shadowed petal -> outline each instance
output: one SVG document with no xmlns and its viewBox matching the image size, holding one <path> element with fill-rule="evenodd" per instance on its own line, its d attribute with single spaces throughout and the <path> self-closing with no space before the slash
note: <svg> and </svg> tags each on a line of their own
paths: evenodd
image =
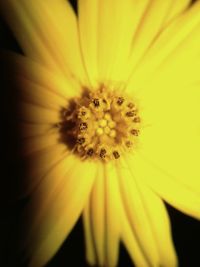
<svg viewBox="0 0 200 267">
<path fill-rule="evenodd" d="M 24 165 L 27 170 L 26 176 L 21 186 L 21 194 L 26 195 L 30 194 L 46 173 L 50 170 L 62 159 L 67 155 L 68 151 L 66 150 L 66 146 L 63 144 L 52 144 L 52 145 L 41 150 L 37 150 L 27 156 L 24 160 Z"/>
<path fill-rule="evenodd" d="M 58 132 L 46 132 L 48 133 L 39 136 L 31 137 L 27 138 L 23 140 L 23 147 L 22 152 L 23 156 L 27 156 L 32 154 L 35 152 L 40 151 L 53 146 L 59 143 L 59 141 L 60 137 Z"/>
<path fill-rule="evenodd" d="M 44 64 L 53 70 L 67 74 L 71 73 L 71 75 L 76 76 L 78 80 L 86 81 L 86 77 L 82 62 L 79 43 L 76 17 L 68 1 L 62 0 L 54 1 L 46 0 L 48 1 L 30 0 L 31 1 L 21 0 L 18 1 L 12 0 L 4 1 L 0 5 L 3 14 L 23 49 L 26 55 Z"/>
<path fill-rule="evenodd" d="M 37 105 L 32 104 L 28 104 L 24 102 L 23 101 L 20 105 L 19 117 L 20 117 L 22 121 L 29 123 L 42 124 L 50 124 L 54 125 L 60 121 L 60 114 L 59 112 L 54 110 L 41 107 Z"/>
<path fill-rule="evenodd" d="M 54 170 L 42 180 L 31 201 L 27 209 L 31 212 L 30 231 L 27 236 L 28 240 L 28 249 L 31 261 L 30 264 L 31 267 L 42 267 L 51 259 L 58 249 L 73 227 L 81 213 L 87 201 L 96 173 L 96 165 L 87 162 L 80 164 L 78 168 L 74 165 L 68 163 L 69 159 L 67 157 L 63 163 L 62 170 L 64 167 L 64 176 L 59 177 L 58 170 Z M 43 204 L 38 210 L 38 202 Z M 77 163 L 77 161 L 74 160 L 74 163 Z M 84 177 L 81 176 L 84 172 Z"/>
<path fill-rule="evenodd" d="M 8 65 L 14 67 L 10 70 L 13 71 L 17 78 L 18 77 L 23 78 L 42 87 L 51 92 L 61 97 L 65 100 L 72 97 L 76 96 L 80 91 L 80 83 L 74 80 L 73 77 L 63 75 L 63 73 L 59 74 L 51 70 L 47 67 L 43 66 L 41 63 L 27 57 L 23 56 L 10 52 L 4 52 L 0 54 L 0 59 L 4 62 L 8 63 Z M 24 87 L 23 90 L 27 90 Z"/>
</svg>

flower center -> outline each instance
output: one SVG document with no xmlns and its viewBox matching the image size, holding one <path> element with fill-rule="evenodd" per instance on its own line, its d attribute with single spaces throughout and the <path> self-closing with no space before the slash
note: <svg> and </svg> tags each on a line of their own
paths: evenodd
<svg viewBox="0 0 200 267">
<path fill-rule="evenodd" d="M 102 160 L 106 162 L 112 159 L 118 159 L 122 153 L 136 145 L 139 133 L 140 119 L 138 115 L 138 109 L 134 101 L 132 101 L 128 98 L 122 95 L 117 91 L 109 91 L 105 86 L 101 86 L 96 91 L 86 92 L 82 97 L 77 99 L 72 103 L 72 107 L 65 110 L 61 127 L 62 131 L 62 135 L 70 136 L 74 141 L 72 148 L 74 152 L 78 154 L 82 159 L 93 158 Z"/>
</svg>

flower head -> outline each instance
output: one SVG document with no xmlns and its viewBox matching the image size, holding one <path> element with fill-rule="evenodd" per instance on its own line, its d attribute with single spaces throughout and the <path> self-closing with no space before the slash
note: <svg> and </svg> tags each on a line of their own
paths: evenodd
<svg viewBox="0 0 200 267">
<path fill-rule="evenodd" d="M 81 215 L 84 223 L 87 261 L 92 265 L 112 267 L 117 266 L 119 245 L 121 240 L 137 267 L 162 266 L 170 267 L 177 266 L 177 259 L 171 236 L 169 220 L 163 200 L 185 213 L 196 218 L 200 219 L 200 184 L 199 180 L 200 122 L 199 58 L 200 36 L 200 0 L 190 6 L 190 1 L 116 0 L 79 0 L 77 15 L 67 0 L 47 1 L 31 0 L 7 0 L 0 3 L 3 15 L 13 31 L 24 52 L 24 56 L 12 55 L 12 60 L 17 65 L 16 78 L 22 91 L 21 110 L 21 127 L 23 131 L 25 160 L 30 167 L 26 178 L 27 184 L 25 193 L 31 196 L 25 212 L 30 219 L 24 245 L 30 259 L 30 267 L 42 267 L 53 257 Z"/>
</svg>

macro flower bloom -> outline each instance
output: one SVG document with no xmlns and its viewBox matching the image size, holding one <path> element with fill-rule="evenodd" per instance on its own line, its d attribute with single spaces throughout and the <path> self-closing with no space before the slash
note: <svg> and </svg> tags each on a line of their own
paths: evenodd
<svg viewBox="0 0 200 267">
<path fill-rule="evenodd" d="M 15 74 L 21 93 L 20 112 L 23 137 L 23 153 L 28 170 L 24 193 L 30 196 L 25 212 L 28 228 L 23 245 L 27 252 L 31 267 L 40 267 L 45 265 L 55 254 L 74 226 L 80 216 L 82 215 L 85 233 L 87 262 L 92 265 L 112 267 L 117 266 L 119 243 L 123 243 L 137 267 L 159 266 L 172 267 L 178 265 L 176 253 L 172 241 L 169 218 L 163 200 L 182 212 L 200 220 L 200 170 L 199 166 L 200 142 L 200 85 L 199 80 L 200 58 L 200 0 L 192 4 L 187 0 L 168 0 L 164 1 L 150 0 L 79 0 L 77 15 L 68 0 L 45 1 L 33 0 L 1 0 L 1 12 L 15 35 L 25 55 L 12 54 L 11 58 L 16 67 Z"/>
</svg>

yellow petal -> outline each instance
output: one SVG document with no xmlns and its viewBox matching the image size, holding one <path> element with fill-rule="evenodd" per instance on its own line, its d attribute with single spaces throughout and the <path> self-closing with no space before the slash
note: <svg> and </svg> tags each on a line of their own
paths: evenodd
<svg viewBox="0 0 200 267">
<path fill-rule="evenodd" d="M 196 4 L 186 12 L 184 13 L 175 20 L 165 29 L 161 33 L 156 39 L 143 58 L 133 72 L 127 89 L 131 92 L 134 88 L 138 88 L 142 86 L 148 86 L 149 82 L 157 84 L 161 82 L 168 82 L 173 81 L 178 79 L 179 82 L 183 82 L 192 75 L 192 71 L 196 71 L 196 67 L 192 64 L 197 64 L 195 58 L 199 56 L 199 46 L 200 42 L 199 33 L 199 26 L 200 20 L 199 15 L 200 7 L 200 3 L 196 1 Z M 160 80 L 158 79 L 161 74 Z"/>
<path fill-rule="evenodd" d="M 72 97 L 76 96 L 80 91 L 80 84 L 71 77 L 62 75 L 55 72 L 44 66 L 40 63 L 27 57 L 23 56 L 10 52 L 5 52 L 0 54 L 0 59 L 4 62 L 8 63 L 8 66 L 12 66 L 11 69 L 17 77 L 22 77 L 41 86 L 57 95 L 65 100 Z"/>
<path fill-rule="evenodd" d="M 167 202 L 182 212 L 199 219 L 200 217 L 200 193 L 195 192 L 195 190 L 190 187 L 179 180 L 175 177 L 170 174 L 170 168 L 166 170 L 161 168 L 152 160 L 142 155 L 140 156 L 138 152 L 132 159 L 132 169 L 137 179 L 140 179 L 151 187 L 153 191 L 154 191 L 162 198 Z M 196 189 L 199 190 L 199 187 Z"/>
<path fill-rule="evenodd" d="M 52 125 L 44 124 L 37 124 L 19 123 L 19 126 L 21 137 L 24 138 L 34 137 L 44 135 L 49 135 L 47 134 L 52 133 Z"/>
<path fill-rule="evenodd" d="M 106 84 L 110 81 L 118 82 L 127 74 L 124 72 L 131 49 L 131 45 L 132 39 L 138 23 L 138 19 L 142 16 L 144 10 L 148 2 L 149 1 L 135 1 L 129 0 L 125 1 L 115 0 L 108 1 L 104 0 L 101 0 L 96 7 L 98 12 L 98 29 L 97 27 L 98 34 L 98 38 L 97 42 L 98 46 L 98 61 L 99 77 L 100 81 L 104 81 Z"/>
<path fill-rule="evenodd" d="M 22 77 L 17 77 L 16 80 L 20 88 L 20 96 L 23 101 L 26 102 L 33 104 L 59 112 L 61 109 L 67 106 L 67 102 L 64 98 L 57 95 L 48 90 L 46 87 L 43 87 L 29 80 Z"/>
<path fill-rule="evenodd" d="M 136 235 L 131 227 L 130 223 L 125 213 L 122 208 L 121 219 L 120 217 L 121 223 L 121 237 L 122 241 L 126 248 L 130 256 L 136 267 L 148 267 L 150 266 L 138 242 Z"/>
<path fill-rule="evenodd" d="M 105 237 L 106 239 L 106 234 L 105 230 L 106 226 L 106 213 L 105 215 L 106 210 L 105 203 L 106 205 L 105 194 L 105 178 L 102 165 L 100 164 L 98 171 L 98 174 L 95 181 L 94 186 L 91 193 L 90 200 L 90 212 L 91 228 L 93 235 L 93 239 L 96 251 L 97 259 L 97 261 L 100 266 L 104 266 L 106 261 L 106 253 L 105 255 L 106 247 L 105 249 L 106 242 Z"/>
<path fill-rule="evenodd" d="M 57 162 L 42 178 L 40 182 L 38 187 L 36 187 L 34 191 L 28 204 L 28 208 L 25 211 L 24 218 L 31 220 L 28 225 L 28 230 L 25 237 L 24 245 L 27 245 L 27 243 L 31 242 L 32 235 L 36 235 L 35 234 L 36 229 L 40 223 L 44 215 L 49 212 L 49 206 L 52 205 L 52 200 L 58 196 L 62 191 L 62 187 L 66 184 L 69 174 L 74 171 L 75 165 L 79 162 L 73 157 L 75 156 L 67 155 Z M 38 205 L 41 207 L 38 209 Z"/>
<path fill-rule="evenodd" d="M 26 173 L 25 178 L 21 186 L 21 194 L 26 195 L 30 194 L 46 173 L 63 158 L 67 155 L 66 146 L 65 144 L 56 144 L 42 150 L 36 151 L 35 150 L 33 154 L 31 154 L 24 159 L 24 165 L 23 165 L 27 172 Z"/>
<path fill-rule="evenodd" d="M 124 208 L 123 201 L 122 197 L 120 197 L 121 202 L 120 203 L 120 210 L 121 214 L 120 215 L 121 233 L 121 240 L 128 252 L 130 256 L 136 267 L 140 267 L 141 266 L 145 267 L 149 267 L 149 263 L 139 243 L 139 241 L 131 225 L 130 221 Z"/>
<path fill-rule="evenodd" d="M 85 206 L 83 212 L 83 224 L 84 228 L 85 242 L 86 258 L 89 264 L 93 266 L 94 265 L 95 265 L 97 261 L 96 257 L 96 253 L 94 243 L 93 233 L 91 224 L 90 207 L 90 201 L 88 201 Z"/>
<path fill-rule="evenodd" d="M 191 2 L 190 0 L 172 0 L 171 2 L 171 6 L 168 14 L 167 15 L 166 19 L 165 20 L 165 24 L 169 23 L 169 22 L 175 18 L 184 11 L 188 8 Z"/>
<path fill-rule="evenodd" d="M 122 198 L 127 216 L 133 231 L 137 239 L 143 253 L 145 257 L 148 262 L 149 266 L 159 266 L 159 254 L 154 234 L 151 226 L 151 222 L 147 213 L 146 205 L 143 200 L 143 196 L 141 192 L 141 188 L 140 188 L 136 179 L 131 172 L 128 167 L 126 162 L 122 158 L 120 164 L 121 165 L 118 171 L 119 173 L 119 177 L 120 189 Z"/>
<path fill-rule="evenodd" d="M 59 0 L 57 1 L 46 1 L 32 0 L 27 2 L 26 0 L 17 1 L 13 0 L 9 0 L 1 3 L 1 7 L 3 14 L 14 33 L 26 55 L 42 63 L 50 68 L 59 72 L 62 72 L 68 75 L 69 73 L 74 76 L 79 80 L 85 81 L 86 79 L 81 57 L 78 37 L 77 22 L 76 17 L 68 1 Z"/>
<path fill-rule="evenodd" d="M 18 112 L 20 117 L 22 121 L 30 123 L 41 124 L 51 124 L 52 126 L 59 122 L 60 122 L 60 112 L 53 110 L 41 107 L 37 105 L 25 103 L 26 102 L 21 102 L 20 106 L 20 110 Z"/>
<path fill-rule="evenodd" d="M 58 132 L 50 132 L 45 135 L 38 136 L 34 137 L 30 137 L 23 140 L 23 147 L 22 151 L 24 156 L 25 156 L 29 155 L 33 153 L 44 149 L 55 145 L 59 143 L 59 141 L 60 137 Z"/>
<path fill-rule="evenodd" d="M 94 1 L 86 0 L 84 1 L 80 0 L 78 2 L 78 20 L 80 39 L 81 47 L 83 55 L 83 58 L 90 81 L 93 86 L 97 85 L 98 81 L 98 71 L 97 56 L 98 42 L 97 33 L 98 25 L 97 27 L 98 11 L 98 0 L 92 0 Z"/>
<path fill-rule="evenodd" d="M 142 17 L 138 26 L 137 31 L 132 42 L 132 52 L 130 62 L 130 68 L 134 68 L 146 52 L 150 47 L 154 41 L 155 39 L 162 29 L 163 25 L 165 22 L 166 15 L 167 15 L 170 9 L 172 1 L 149 1 L 148 5 Z"/>
<path fill-rule="evenodd" d="M 105 198 L 105 202 L 106 230 L 105 234 L 106 238 L 105 251 L 106 249 L 106 259 L 107 265 L 111 267 L 115 267 L 117 264 L 118 259 L 119 241 L 121 226 L 120 221 L 119 219 L 121 215 L 120 210 L 121 201 L 120 197 L 120 193 L 118 183 L 118 178 L 117 169 L 114 163 L 109 163 L 105 165 Z"/>
<path fill-rule="evenodd" d="M 177 259 L 174 247 L 173 245 L 171 231 L 169 218 L 166 209 L 162 200 L 142 181 L 141 177 L 135 176 L 136 181 L 137 179 L 137 184 L 140 191 L 141 196 L 150 224 L 154 237 L 159 255 L 160 261 L 160 265 L 167 266 L 177 266 Z M 132 169 L 132 174 L 134 175 L 134 162 L 129 157 L 128 164 L 131 171 Z"/>
<path fill-rule="evenodd" d="M 162 88 L 155 87 L 142 93 L 141 102 L 143 106 L 143 110 L 141 110 L 141 117 L 143 118 L 144 126 L 141 130 L 140 141 L 138 149 L 141 153 L 151 160 L 162 169 L 168 172 L 180 182 L 190 187 L 195 192 L 200 192 L 199 176 L 200 176 L 199 162 L 200 150 L 200 119 L 199 121 L 200 108 L 199 104 L 200 96 L 199 86 L 182 87 L 176 86 L 165 86 L 164 83 Z"/>
<path fill-rule="evenodd" d="M 82 162 L 78 167 L 74 166 L 73 170 L 67 170 L 63 184 L 54 187 L 53 189 L 51 181 L 43 187 L 40 186 L 39 192 L 42 192 L 40 203 L 44 204 L 47 200 L 49 201 L 48 206 L 40 209 L 42 218 L 37 213 L 36 209 L 32 210 L 35 214 L 31 215 L 38 220 L 33 229 L 32 229 L 29 246 L 29 252 L 31 256 L 30 267 L 42 267 L 53 257 L 73 227 L 81 213 L 87 201 L 96 173 L 96 166 L 91 163 Z M 48 195 L 52 191 L 49 191 L 48 185 L 50 185 L 52 190 L 57 191 L 57 194 L 52 197 Z M 37 208 L 38 206 L 38 198 L 36 193 L 34 201 Z M 65 165 L 67 169 L 68 163 L 66 158 Z M 58 172 L 54 177 L 59 176 Z M 81 176 L 84 172 L 84 177 Z"/>
</svg>

